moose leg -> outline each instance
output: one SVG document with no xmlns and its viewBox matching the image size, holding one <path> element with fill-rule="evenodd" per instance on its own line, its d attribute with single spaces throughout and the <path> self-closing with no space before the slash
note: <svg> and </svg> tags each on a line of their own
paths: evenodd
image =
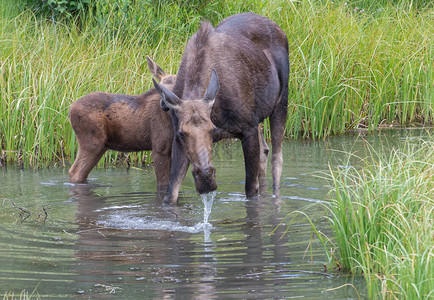
<svg viewBox="0 0 434 300">
<path fill-rule="evenodd" d="M 169 184 L 169 177 L 171 161 L 170 156 L 170 152 L 167 154 L 160 153 L 157 151 L 153 151 L 154 168 L 157 180 L 157 190 L 159 195 L 161 194 L 165 195 L 166 192 Z"/>
<path fill-rule="evenodd" d="M 71 183 L 84 183 L 87 179 L 90 172 L 93 169 L 107 149 L 106 148 L 98 149 L 85 149 L 79 146 L 79 148 L 76 159 L 69 171 L 69 177 Z"/>
<path fill-rule="evenodd" d="M 268 159 L 269 149 L 264 137 L 263 130 L 259 125 L 258 127 L 258 131 L 260 150 L 260 159 L 259 180 L 259 192 L 260 194 L 264 194 L 266 192 L 267 188 L 267 184 L 266 175 Z"/>
<path fill-rule="evenodd" d="M 288 82 L 290 65 L 289 66 L 287 41 L 284 41 L 285 47 L 281 48 L 277 47 L 272 50 L 271 55 L 273 58 L 274 65 L 277 69 L 280 85 L 280 92 L 278 98 L 277 104 L 271 116 L 269 117 L 270 123 L 272 146 L 272 157 L 271 161 L 272 165 L 273 189 L 273 193 L 276 195 L 279 193 L 280 181 L 282 170 L 283 161 L 282 152 L 282 144 L 287 117 L 288 105 Z"/>
<path fill-rule="evenodd" d="M 178 196 L 181 185 L 185 177 L 189 164 L 188 158 L 185 152 L 184 148 L 179 141 L 178 137 L 174 137 L 172 148 L 171 165 L 169 181 L 169 186 L 165 197 L 164 202 L 168 204 L 174 204 L 178 201 Z"/>
<path fill-rule="evenodd" d="M 272 165 L 273 188 L 273 192 L 276 194 L 280 186 L 280 181 L 282 170 L 283 161 L 282 152 L 282 145 L 285 127 L 287 109 L 283 109 L 275 112 L 270 118 L 270 123 L 272 146 L 272 157 L 271 161 Z"/>
<path fill-rule="evenodd" d="M 258 129 L 256 128 L 248 132 L 242 139 L 242 145 L 244 154 L 245 166 L 246 182 L 245 187 L 246 197 L 251 198 L 257 196 L 259 191 L 259 183 L 258 176 L 259 178 L 260 160 L 260 143 L 258 133 Z"/>
<path fill-rule="evenodd" d="M 265 140 L 264 133 L 263 135 L 263 130 L 259 125 L 258 128 L 258 134 L 260 138 L 259 144 L 260 146 L 260 163 L 259 178 L 262 179 L 266 177 L 266 173 L 268 160 L 269 148 Z"/>
</svg>

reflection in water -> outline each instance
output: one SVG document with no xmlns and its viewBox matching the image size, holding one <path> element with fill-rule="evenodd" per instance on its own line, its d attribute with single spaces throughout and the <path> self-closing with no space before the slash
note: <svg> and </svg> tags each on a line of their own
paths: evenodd
<svg viewBox="0 0 434 300">
<path fill-rule="evenodd" d="M 36 287 L 42 298 L 82 297 L 151 298 L 157 299 L 166 298 L 208 299 L 217 298 L 274 298 L 339 299 L 358 298 L 352 287 L 323 292 L 351 282 L 363 296 L 363 280 L 332 272 L 324 274 L 325 253 L 316 239 L 311 241 L 310 223 L 301 218 L 295 219 L 285 236 L 289 220 L 283 219 L 291 212 L 304 211 L 326 235 L 330 233 L 329 224 L 320 218 L 325 213 L 322 209 L 329 187 L 327 182 L 313 175 L 330 167 L 358 166 L 357 156 L 363 158 L 371 151 L 367 144 L 385 148 L 399 147 L 414 136 L 421 136 L 423 132 L 396 131 L 363 137 L 338 137 L 319 142 L 305 141 L 292 141 L 284 146 L 284 164 L 280 195 L 273 197 L 266 181 L 261 182 L 259 199 L 247 200 L 244 195 L 244 170 L 242 152 L 238 142 L 224 143 L 215 149 L 214 161 L 219 187 L 214 199 L 207 199 L 212 208 L 207 225 L 202 203 L 194 191 L 194 184 L 191 178 L 186 179 L 178 206 L 164 206 L 155 190 L 156 182 L 153 170 L 145 170 L 116 168 L 92 170 L 89 185 L 72 185 L 68 183 L 67 170 L 55 168 L 36 170 L 20 170 L 14 167 L 0 168 L 1 195 L 0 224 L 0 294 L 10 290 L 16 294 Z M 45 222 L 31 215 L 22 223 L 16 208 L 4 199 L 9 199 L 30 211 L 39 212 L 44 207 L 47 213 Z M 348 159 L 343 150 L 357 155 Z"/>
<path fill-rule="evenodd" d="M 280 213 L 282 201 L 280 197 L 274 197 L 262 190 L 259 199 L 247 200 L 243 196 L 244 212 L 238 211 L 242 216 L 233 220 L 219 220 L 215 226 L 202 222 L 192 225 L 183 217 L 192 206 L 162 206 L 158 196 L 148 204 L 120 204 L 118 200 L 98 195 L 95 191 L 99 187 L 95 185 L 77 185 L 71 187 L 71 198 L 77 202 L 78 246 L 75 256 L 78 260 L 75 269 L 80 279 L 80 292 L 86 295 L 101 292 L 100 287 L 111 288 L 119 293 L 123 285 L 145 282 L 154 286 L 141 291 L 153 297 L 184 297 L 188 294 L 200 299 L 209 299 L 223 292 L 225 296 L 243 295 L 247 297 L 262 295 L 269 297 L 279 297 L 292 291 L 287 282 L 292 278 L 306 277 L 304 273 L 289 272 L 291 262 L 287 238 L 282 238 L 285 227 L 279 226 L 283 217 Z M 213 241 L 213 231 L 221 231 L 226 237 Z M 153 194 L 128 194 L 128 197 L 152 198 Z M 205 201 L 212 202 L 214 196 L 210 195 Z M 198 233 L 198 227 L 202 233 L 202 241 Z M 274 234 L 269 233 L 276 227 Z"/>
<path fill-rule="evenodd" d="M 92 294 L 96 292 L 92 282 L 97 278 L 104 278 L 103 282 L 98 282 L 99 286 L 120 287 L 125 284 L 130 284 L 141 282 L 163 285 L 182 282 L 184 278 L 195 278 L 199 275 L 207 280 L 182 289 L 182 293 L 196 294 L 203 290 L 207 292 L 215 290 L 212 283 L 216 273 L 215 262 L 211 259 L 211 264 L 207 261 L 197 264 L 196 259 L 189 255 L 183 254 L 197 251 L 197 245 L 188 239 L 187 234 L 204 232 L 203 252 L 211 252 L 212 244 L 210 233 L 210 227 L 198 222 L 197 226 L 183 225 L 180 217 L 182 213 L 178 207 L 163 207 L 159 196 L 154 198 L 154 202 L 147 208 L 142 205 L 108 205 L 109 197 L 102 197 L 94 192 L 95 186 L 78 185 L 71 188 L 71 195 L 77 202 L 77 221 L 79 225 L 76 258 L 80 261 L 75 267 L 80 279 L 87 278 L 84 283 L 89 282 L 81 288 L 84 294 Z M 176 289 L 154 288 L 144 292 L 158 299 L 166 294 L 176 294 Z M 123 265 L 128 266 L 121 271 L 117 268 Z M 207 260 L 214 255 L 210 253 L 205 256 Z M 153 195 L 136 195 L 136 197 L 144 197 Z"/>
</svg>

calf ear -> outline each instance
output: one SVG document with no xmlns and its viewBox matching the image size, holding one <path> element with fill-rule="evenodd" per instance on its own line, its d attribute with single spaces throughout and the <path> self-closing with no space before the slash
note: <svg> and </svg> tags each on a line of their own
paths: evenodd
<svg viewBox="0 0 434 300">
<path fill-rule="evenodd" d="M 162 78 L 167 75 L 162 69 L 162 68 L 155 63 L 149 56 L 146 56 L 148 67 L 152 75 L 156 80 L 161 81 Z"/>
<path fill-rule="evenodd" d="M 214 103 L 217 93 L 219 90 L 219 82 L 217 73 L 215 69 L 212 69 L 212 71 L 211 78 L 204 96 L 204 101 L 208 102 L 211 108 Z"/>
<path fill-rule="evenodd" d="M 154 80 L 156 79 L 152 79 L 153 83 L 161 98 L 160 101 L 160 105 L 162 109 L 166 111 L 170 109 L 176 110 L 179 106 L 181 103 L 181 101 L 178 96 L 177 96 L 172 92 L 162 85 L 161 85 Z"/>
</svg>

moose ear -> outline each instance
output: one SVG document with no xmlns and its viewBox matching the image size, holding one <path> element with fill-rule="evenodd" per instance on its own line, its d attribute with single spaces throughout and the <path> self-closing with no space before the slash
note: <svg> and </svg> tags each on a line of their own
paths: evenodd
<svg viewBox="0 0 434 300">
<path fill-rule="evenodd" d="M 162 78 L 167 75 L 160 66 L 159 66 L 148 56 L 146 56 L 148 67 L 152 75 L 156 80 L 161 81 Z"/>
<path fill-rule="evenodd" d="M 152 79 L 153 83 L 161 98 L 160 101 L 160 105 L 162 109 L 166 111 L 170 109 L 176 110 L 181 103 L 181 101 L 178 96 L 177 96 L 172 92 L 166 88 L 155 81 L 155 79 Z"/>
<path fill-rule="evenodd" d="M 204 101 L 207 101 L 209 104 L 211 108 L 213 106 L 216 96 L 216 95 L 219 90 L 219 82 L 217 73 L 215 69 L 212 69 L 212 71 L 211 78 L 204 96 Z"/>
</svg>

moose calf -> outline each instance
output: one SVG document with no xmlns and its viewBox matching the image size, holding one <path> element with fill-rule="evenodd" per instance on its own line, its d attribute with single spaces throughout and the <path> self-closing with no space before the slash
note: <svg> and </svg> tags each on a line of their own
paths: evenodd
<svg viewBox="0 0 434 300">
<path fill-rule="evenodd" d="M 168 184 L 170 168 L 173 137 L 173 127 L 169 113 L 160 108 L 160 94 L 153 88 L 146 93 L 139 95 L 125 95 L 96 92 L 84 96 L 72 104 L 69 111 L 70 122 L 78 140 L 79 146 L 77 157 L 69 172 L 70 183 L 82 183 L 86 181 L 89 173 L 108 149 L 126 152 L 152 150 L 158 189 L 165 192 Z M 172 90 L 177 76 L 167 74 L 147 56 L 147 62 L 152 74 L 165 88 Z"/>
</svg>

